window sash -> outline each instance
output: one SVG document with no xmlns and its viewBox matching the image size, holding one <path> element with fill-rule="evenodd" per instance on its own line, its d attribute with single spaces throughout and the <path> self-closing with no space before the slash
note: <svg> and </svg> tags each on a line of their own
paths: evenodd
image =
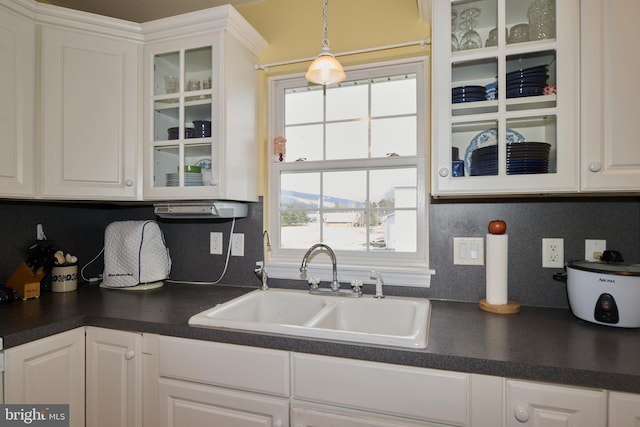
<svg viewBox="0 0 640 427">
<path fill-rule="evenodd" d="M 282 172 L 307 171 L 373 170 L 380 168 L 414 167 L 417 172 L 417 249 L 415 253 L 400 252 L 344 251 L 334 249 L 338 258 L 339 267 L 344 271 L 351 268 L 355 271 L 374 268 L 401 271 L 408 275 L 413 271 L 423 273 L 428 270 L 428 205 L 427 201 L 428 165 L 426 157 L 428 143 L 427 84 L 427 62 L 425 58 L 412 59 L 374 64 L 348 69 L 348 80 L 371 79 L 403 74 L 416 74 L 417 106 L 417 144 L 415 156 L 406 156 L 294 162 L 272 162 L 272 155 L 268 156 L 269 172 L 268 225 L 272 245 L 269 257 L 270 277 L 275 277 L 274 272 L 282 268 L 282 277 L 292 275 L 283 273 L 288 269 L 297 269 L 306 249 L 284 249 L 280 247 L 280 176 Z M 272 77 L 269 81 L 270 120 L 269 127 L 269 141 L 285 133 L 284 100 L 285 90 L 308 85 L 302 75 Z M 329 257 L 317 256 L 312 264 L 318 264 L 321 269 L 329 264 Z M 271 143 L 269 143 L 269 153 L 271 154 Z M 347 278 L 340 277 L 341 282 Z"/>
</svg>

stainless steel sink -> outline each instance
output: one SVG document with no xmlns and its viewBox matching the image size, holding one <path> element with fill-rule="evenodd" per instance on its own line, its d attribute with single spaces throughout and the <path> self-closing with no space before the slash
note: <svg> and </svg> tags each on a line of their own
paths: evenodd
<svg viewBox="0 0 640 427">
<path fill-rule="evenodd" d="M 195 326 L 244 330 L 335 340 L 413 348 L 427 348 L 427 343 L 431 304 L 427 299 L 388 296 L 383 299 L 374 299 L 370 294 L 358 298 L 312 295 L 305 291 L 272 288 L 267 291 L 256 290 L 192 316 L 189 321 L 190 325 Z"/>
</svg>

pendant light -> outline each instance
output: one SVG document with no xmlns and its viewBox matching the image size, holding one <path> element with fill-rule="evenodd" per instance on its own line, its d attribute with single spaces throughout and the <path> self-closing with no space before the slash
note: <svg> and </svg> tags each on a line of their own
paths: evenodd
<svg viewBox="0 0 640 427">
<path fill-rule="evenodd" d="M 308 81 L 312 83 L 320 84 L 325 86 L 330 84 L 342 82 L 346 79 L 346 75 L 340 63 L 331 52 L 329 48 L 329 44 L 327 36 L 328 20 L 328 0 L 324 0 L 324 6 L 323 14 L 324 18 L 322 48 L 319 54 L 311 64 L 305 76 Z"/>
</svg>

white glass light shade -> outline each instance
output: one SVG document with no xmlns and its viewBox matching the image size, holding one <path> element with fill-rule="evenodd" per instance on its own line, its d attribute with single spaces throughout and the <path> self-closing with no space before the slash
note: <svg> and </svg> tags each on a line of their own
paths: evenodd
<svg viewBox="0 0 640 427">
<path fill-rule="evenodd" d="M 310 82 L 323 85 L 327 85 L 341 82 L 346 79 L 346 75 L 340 63 L 330 51 L 328 47 L 324 46 L 319 54 L 311 64 L 305 76 L 306 79 Z"/>
</svg>

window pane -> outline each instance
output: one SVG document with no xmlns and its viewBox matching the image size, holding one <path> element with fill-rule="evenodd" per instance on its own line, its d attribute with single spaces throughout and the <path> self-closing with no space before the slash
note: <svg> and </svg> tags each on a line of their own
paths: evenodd
<svg viewBox="0 0 640 427">
<path fill-rule="evenodd" d="M 359 86 L 358 82 L 350 82 L 345 86 L 335 87 L 327 90 L 326 98 L 327 104 L 327 121 L 363 118 L 368 117 L 368 87 L 365 80 Z"/>
<path fill-rule="evenodd" d="M 416 81 L 416 74 L 405 76 L 405 75 L 386 78 L 374 81 L 371 86 L 371 113 L 372 117 L 405 114 L 415 114 L 417 110 Z"/>
<path fill-rule="evenodd" d="M 312 211 L 308 212 L 300 210 L 283 210 L 280 215 L 281 229 L 280 235 L 282 248 L 293 249 L 306 249 L 321 240 L 320 234 L 321 226 L 320 215 L 318 211 Z"/>
<path fill-rule="evenodd" d="M 323 197 L 322 206 L 326 208 L 344 208 L 363 207 L 366 201 L 366 171 L 343 171 L 339 172 L 325 172 L 323 175 Z"/>
<path fill-rule="evenodd" d="M 385 249 L 397 252 L 415 252 L 417 247 L 417 216 L 416 211 L 396 211 L 387 215 L 382 218 L 382 226 L 384 229 Z"/>
<path fill-rule="evenodd" d="M 375 170 L 370 172 L 370 199 L 374 206 L 379 207 L 412 208 L 417 207 L 417 172 L 415 168 L 404 168 L 402 169 L 391 169 Z"/>
<path fill-rule="evenodd" d="M 324 215 L 323 232 L 323 242 L 329 245 L 335 250 L 365 251 L 367 248 L 367 236 L 366 227 L 361 227 L 362 221 L 362 211 L 340 211 L 336 212 L 329 212 Z"/>
<path fill-rule="evenodd" d="M 384 119 L 372 120 L 371 125 L 371 157 L 384 157 L 392 153 L 400 155 L 416 155 L 417 151 L 417 133 L 416 116 L 411 117 L 405 117 Z"/>
<path fill-rule="evenodd" d="M 286 146 L 286 162 L 294 162 L 299 159 L 314 160 L 323 160 L 323 142 L 322 125 L 309 125 L 307 126 L 296 126 L 287 128 L 285 138 L 287 139 Z"/>
<path fill-rule="evenodd" d="M 368 122 L 364 121 L 356 121 L 354 122 L 348 122 L 327 124 L 326 160 L 368 158 Z"/>
<path fill-rule="evenodd" d="M 285 92 L 285 121 L 288 125 L 302 123 L 321 122 L 323 119 L 323 95 L 322 90 L 316 89 L 298 88 L 300 89 L 290 89 Z"/>
<path fill-rule="evenodd" d="M 280 209 L 290 209 L 294 208 L 301 209 L 318 209 L 320 202 L 320 173 L 281 173 L 281 180 L 280 203 Z"/>
</svg>

